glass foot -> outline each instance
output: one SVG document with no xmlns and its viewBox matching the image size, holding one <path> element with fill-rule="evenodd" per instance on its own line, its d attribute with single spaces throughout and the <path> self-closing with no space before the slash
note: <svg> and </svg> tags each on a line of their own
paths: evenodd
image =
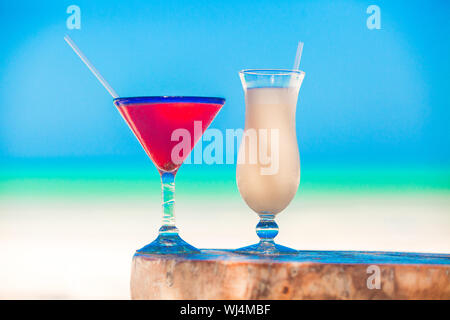
<svg viewBox="0 0 450 320">
<path fill-rule="evenodd" d="M 154 241 L 140 249 L 135 251 L 138 254 L 143 254 L 141 255 L 150 254 L 187 254 L 198 253 L 201 251 L 186 242 L 177 234 L 160 234 Z"/>
<path fill-rule="evenodd" d="M 260 239 L 259 243 L 238 249 L 233 252 L 244 254 L 265 255 L 274 255 L 293 254 L 297 254 L 299 251 L 280 245 L 276 244 L 273 239 L 275 238 L 278 233 L 278 226 L 274 220 L 275 216 L 274 214 L 260 214 L 260 220 L 256 227 L 256 232 Z"/>
<path fill-rule="evenodd" d="M 241 248 L 233 251 L 240 254 L 244 254 L 267 255 L 277 255 L 292 254 L 296 254 L 299 252 L 296 250 L 291 248 L 276 244 L 274 242 L 264 241 L 260 241 L 259 243 Z"/>
</svg>

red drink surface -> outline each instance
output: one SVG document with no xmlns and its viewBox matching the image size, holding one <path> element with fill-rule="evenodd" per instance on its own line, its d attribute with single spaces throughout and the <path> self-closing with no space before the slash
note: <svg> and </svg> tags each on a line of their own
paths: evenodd
<svg viewBox="0 0 450 320">
<path fill-rule="evenodd" d="M 122 105 L 117 107 L 148 155 L 159 169 L 165 171 L 176 171 L 198 141 L 203 133 L 210 124 L 222 106 L 222 104 L 183 102 L 166 102 L 162 103 L 141 103 Z M 176 141 L 172 141 L 172 133 L 177 129 L 186 129 L 190 134 L 190 145 L 189 152 L 179 153 L 179 159 L 172 159 L 172 151 L 175 146 L 181 142 L 181 138 L 178 137 Z M 196 126 L 202 130 L 194 133 L 194 121 L 202 122 Z"/>
</svg>

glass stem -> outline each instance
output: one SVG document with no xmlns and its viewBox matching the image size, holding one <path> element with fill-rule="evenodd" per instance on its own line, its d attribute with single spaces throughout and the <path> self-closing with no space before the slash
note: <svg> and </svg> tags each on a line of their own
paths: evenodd
<svg viewBox="0 0 450 320">
<path fill-rule="evenodd" d="M 268 243 L 274 243 L 274 239 L 277 235 L 279 231 L 278 224 L 274 221 L 275 215 L 271 214 L 259 214 L 260 220 L 256 227 L 256 232 L 259 237 L 261 242 Z"/>
<path fill-rule="evenodd" d="M 175 203 L 175 198 L 174 200 L 175 192 L 175 174 L 171 172 L 161 172 L 162 192 L 162 207 L 163 211 L 162 226 L 159 230 L 160 235 L 178 235 L 178 230 L 175 225 L 174 207 Z"/>
</svg>

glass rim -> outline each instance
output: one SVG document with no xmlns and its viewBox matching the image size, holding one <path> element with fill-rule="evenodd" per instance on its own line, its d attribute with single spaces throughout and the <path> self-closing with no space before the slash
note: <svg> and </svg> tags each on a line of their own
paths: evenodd
<svg viewBox="0 0 450 320">
<path fill-rule="evenodd" d="M 118 104 L 144 103 L 164 103 L 177 102 L 194 103 L 217 104 L 224 104 L 226 100 L 220 97 L 212 97 L 190 96 L 137 96 L 135 97 L 121 97 L 113 99 L 113 103 Z"/>
<path fill-rule="evenodd" d="M 290 76 L 294 74 L 300 75 L 304 75 L 305 73 L 304 71 L 291 69 L 245 69 L 238 72 L 240 73 L 238 74 L 260 75 L 267 76 L 274 76 L 276 75 L 281 76 L 285 76 L 289 75 Z"/>
</svg>

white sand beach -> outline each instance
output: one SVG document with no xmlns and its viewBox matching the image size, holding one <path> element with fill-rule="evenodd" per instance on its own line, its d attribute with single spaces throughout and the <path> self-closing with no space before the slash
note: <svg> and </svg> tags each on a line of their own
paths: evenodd
<svg viewBox="0 0 450 320">
<path fill-rule="evenodd" d="M 128 299 L 131 258 L 134 250 L 155 239 L 160 222 L 159 197 L 148 198 L 115 197 L 110 199 L 56 198 L 30 198 L 0 197 L 0 299 Z M 369 195 L 332 194 L 308 195 L 300 194 L 277 219 L 280 227 L 280 234 L 276 239 L 278 243 L 304 250 L 370 250 L 450 253 L 450 198 L 447 193 L 424 194 Z M 180 194 L 176 204 L 177 224 L 185 240 L 200 248 L 235 248 L 257 242 L 254 228 L 258 219 L 238 196 L 215 201 L 209 197 L 203 200 Z"/>
</svg>

